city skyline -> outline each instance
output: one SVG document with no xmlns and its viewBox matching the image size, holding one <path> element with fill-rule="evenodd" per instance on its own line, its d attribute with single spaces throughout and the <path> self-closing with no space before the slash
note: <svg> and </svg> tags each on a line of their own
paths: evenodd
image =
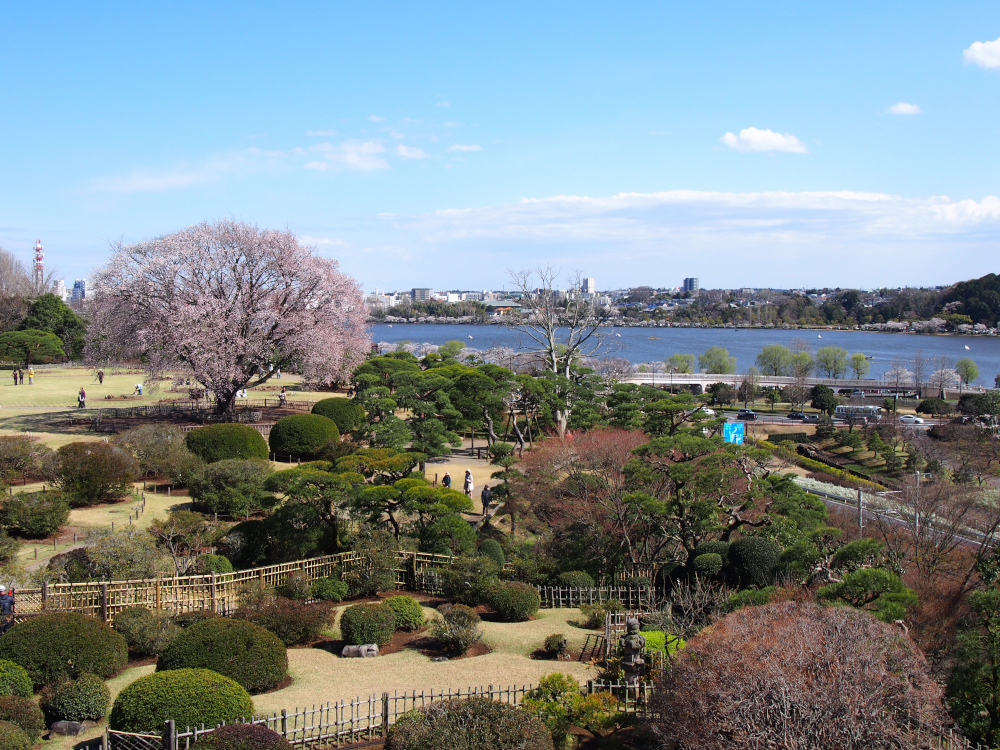
<svg viewBox="0 0 1000 750">
<path fill-rule="evenodd" d="M 0 69 L 5 84 L 0 145 L 6 179 L 0 185 L 0 246 L 24 259 L 38 236 L 46 245 L 48 267 L 68 279 L 85 277 L 108 257 L 110 245 L 156 237 L 205 220 L 229 217 L 292 230 L 359 280 L 364 287 L 410 288 L 418 277 L 440 278 L 442 288 L 503 287 L 508 272 L 544 262 L 604 278 L 603 287 L 671 285 L 714 268 L 711 286 L 854 287 L 937 285 L 990 273 L 1000 229 L 1000 194 L 995 167 L 1000 150 L 990 126 L 1000 118 L 1000 7 L 969 2 L 960 14 L 931 3 L 843 4 L 834 9 L 780 5 L 764 16 L 751 9 L 557 6 L 454 11 L 451 5 L 364 7 L 308 5 L 278 9 L 181 4 L 167 11 L 111 3 L 95 9 L 17 7 L 8 11 L 9 49 Z"/>
</svg>

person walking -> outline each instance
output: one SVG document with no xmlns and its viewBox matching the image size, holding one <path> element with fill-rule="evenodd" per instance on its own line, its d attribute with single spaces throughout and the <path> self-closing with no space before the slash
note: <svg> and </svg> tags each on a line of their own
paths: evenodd
<svg viewBox="0 0 1000 750">
<path fill-rule="evenodd" d="M 86 402 L 86 394 L 85 390 L 82 386 L 78 394 L 78 408 L 85 408 Z"/>
<path fill-rule="evenodd" d="M 481 499 L 483 510 L 483 515 L 484 519 L 488 516 L 488 512 L 492 501 L 492 491 L 488 484 L 483 489 L 481 495 Z"/>
<path fill-rule="evenodd" d="M 29 366 L 28 372 L 29 384 L 30 385 L 34 384 L 33 383 L 34 374 L 35 374 L 33 367 Z"/>
<path fill-rule="evenodd" d="M 464 484 L 464 491 L 467 496 L 471 498 L 474 487 L 473 479 L 471 471 L 467 469 L 465 473 Z"/>
<path fill-rule="evenodd" d="M 23 384 L 24 380 L 24 370 L 19 368 L 18 372 L 19 384 Z"/>
<path fill-rule="evenodd" d="M 16 369 L 12 371 L 13 381 L 14 381 L 14 385 L 18 385 L 18 376 L 17 371 Z"/>
<path fill-rule="evenodd" d="M 15 605 L 15 593 L 13 587 L 8 591 L 4 585 L 0 584 L 0 635 L 4 634 L 14 625 Z"/>
<path fill-rule="evenodd" d="M 103 385 L 104 375 L 103 369 L 99 369 L 97 373 L 98 380 L 100 385 Z"/>
<path fill-rule="evenodd" d="M 279 403 L 281 407 L 285 407 L 287 404 L 287 392 L 284 385 L 279 393 Z"/>
<path fill-rule="evenodd" d="M 452 479 L 449 472 L 446 471 L 442 479 L 442 486 L 446 488 L 451 488 L 452 484 Z"/>
</svg>

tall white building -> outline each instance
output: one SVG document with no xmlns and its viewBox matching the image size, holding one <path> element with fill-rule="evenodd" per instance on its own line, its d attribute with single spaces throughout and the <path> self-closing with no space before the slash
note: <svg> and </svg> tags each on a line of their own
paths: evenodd
<svg viewBox="0 0 1000 750">
<path fill-rule="evenodd" d="M 65 280 L 56 280 L 53 285 L 52 293 L 65 302 L 67 299 L 67 290 Z"/>
<path fill-rule="evenodd" d="M 588 277 L 583 280 L 581 291 L 586 294 L 596 294 L 596 281 L 594 277 Z"/>
</svg>

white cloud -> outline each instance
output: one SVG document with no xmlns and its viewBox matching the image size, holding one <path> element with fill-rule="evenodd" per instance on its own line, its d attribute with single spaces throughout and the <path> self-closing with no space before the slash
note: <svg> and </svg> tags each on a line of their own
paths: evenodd
<svg viewBox="0 0 1000 750">
<path fill-rule="evenodd" d="M 920 106 L 912 103 L 899 102 L 887 108 L 887 112 L 894 115 L 915 115 L 922 114 L 922 110 Z"/>
<path fill-rule="evenodd" d="M 1000 38 L 993 41 L 981 42 L 977 41 L 964 50 L 963 55 L 965 61 L 985 69 L 1000 69 Z"/>
<path fill-rule="evenodd" d="M 352 244 L 345 240 L 337 238 L 315 237 L 301 234 L 298 238 L 303 245 L 321 247 L 348 247 Z"/>
<path fill-rule="evenodd" d="M 334 137 L 339 134 L 334 130 L 310 130 L 312 131 L 307 131 L 305 135 L 308 137 Z"/>
<path fill-rule="evenodd" d="M 181 189 L 214 183 L 230 174 L 251 169 L 287 156 L 283 151 L 264 151 L 255 147 L 212 157 L 199 164 L 183 163 L 175 167 L 161 170 L 138 169 L 126 175 L 115 175 L 93 179 L 88 186 L 88 191 L 96 193 L 124 193 L 155 192 Z"/>
<path fill-rule="evenodd" d="M 446 107 L 446 108 L 450 107 L 450 102 L 446 100 L 436 102 L 437 106 Z"/>
<path fill-rule="evenodd" d="M 776 133 L 768 129 L 763 130 L 753 127 L 742 129 L 738 136 L 731 132 L 726 133 L 719 139 L 723 144 L 735 150 L 743 152 L 764 152 L 779 151 L 797 153 L 809 153 L 804 145 L 795 135 Z"/>
<path fill-rule="evenodd" d="M 445 127 L 459 127 L 463 125 L 465 123 L 453 121 L 449 121 L 444 123 L 443 123 Z"/>
<path fill-rule="evenodd" d="M 475 144 L 453 144 L 448 147 L 448 151 L 458 151 L 463 152 L 478 151 L 482 151 L 482 146 Z"/>
<path fill-rule="evenodd" d="M 419 159 L 428 158 L 428 154 L 420 148 L 407 146 L 403 144 L 399 144 L 396 148 L 397 153 L 402 157 L 408 159 Z"/>
<path fill-rule="evenodd" d="M 374 122 L 382 122 L 386 120 L 386 117 L 373 114 L 368 116 L 367 120 Z"/>
<path fill-rule="evenodd" d="M 305 164 L 304 168 L 324 171 L 344 167 L 355 170 L 364 171 L 389 168 L 389 164 L 378 155 L 384 153 L 385 147 L 378 141 L 364 141 L 352 139 L 337 145 L 327 143 L 323 143 L 310 147 L 310 151 L 322 153 L 324 161 L 312 161 Z"/>
</svg>

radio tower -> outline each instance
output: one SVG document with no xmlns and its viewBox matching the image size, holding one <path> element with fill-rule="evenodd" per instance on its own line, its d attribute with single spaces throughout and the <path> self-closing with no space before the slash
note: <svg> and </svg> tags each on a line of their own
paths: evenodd
<svg viewBox="0 0 1000 750">
<path fill-rule="evenodd" d="M 41 292 L 44 281 L 44 249 L 39 238 L 34 249 L 34 284 L 36 292 Z"/>
</svg>

